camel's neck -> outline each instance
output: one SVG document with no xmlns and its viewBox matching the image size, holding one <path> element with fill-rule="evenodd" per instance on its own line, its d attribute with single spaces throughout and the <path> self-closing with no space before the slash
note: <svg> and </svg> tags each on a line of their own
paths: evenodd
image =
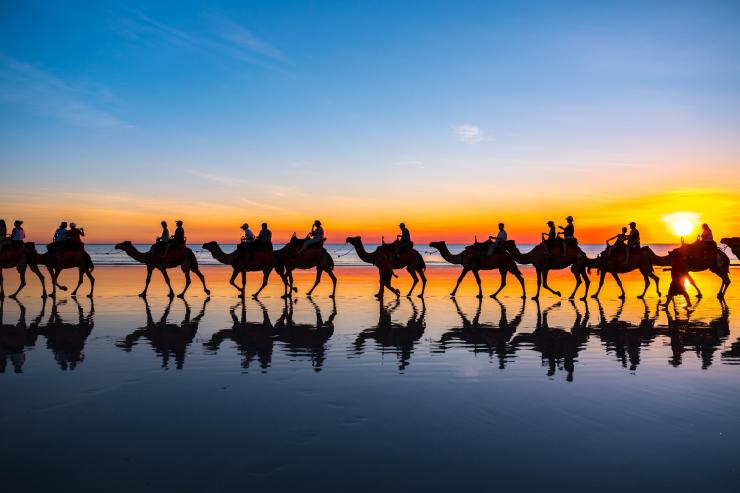
<svg viewBox="0 0 740 493">
<path fill-rule="evenodd" d="M 533 264 L 533 254 L 534 250 L 527 253 L 522 253 L 518 248 L 514 247 L 512 252 L 510 252 L 513 258 L 517 263 L 522 264 Z"/>
<path fill-rule="evenodd" d="M 462 264 L 462 253 L 452 254 L 449 250 L 446 244 L 444 242 L 439 245 L 438 249 L 443 259 L 449 263 L 454 264 Z"/>
<path fill-rule="evenodd" d="M 652 265 L 663 266 L 671 266 L 670 256 L 668 255 L 660 256 L 654 253 L 652 249 L 648 248 L 651 261 Z"/>
<path fill-rule="evenodd" d="M 367 263 L 374 263 L 375 258 L 375 254 L 373 252 L 372 254 L 366 251 L 363 244 L 361 240 L 357 240 L 356 242 L 352 243 L 358 255 L 361 260 Z"/>
<path fill-rule="evenodd" d="M 132 245 L 125 247 L 124 252 L 135 260 L 141 263 L 146 263 L 148 259 L 148 255 L 139 251 L 135 246 Z"/>
<path fill-rule="evenodd" d="M 214 244 L 209 250 L 214 258 L 221 263 L 226 264 L 231 264 L 235 253 L 226 254 L 221 248 L 218 244 Z"/>
</svg>

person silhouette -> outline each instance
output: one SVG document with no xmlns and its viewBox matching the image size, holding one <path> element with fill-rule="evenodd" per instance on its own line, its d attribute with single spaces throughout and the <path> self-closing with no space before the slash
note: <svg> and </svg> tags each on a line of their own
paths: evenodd
<svg viewBox="0 0 740 493">
<path fill-rule="evenodd" d="M 321 243 L 324 239 L 324 231 L 320 221 L 316 219 L 313 224 L 311 230 L 308 235 L 298 252 L 299 254 L 312 245 Z"/>
<path fill-rule="evenodd" d="M 495 252 L 503 249 L 508 238 L 507 233 L 504 228 L 506 226 L 502 222 L 498 224 L 499 231 L 494 239 L 494 237 L 489 235 L 489 240 L 493 240 L 487 251 L 487 256 L 491 256 Z"/>
<path fill-rule="evenodd" d="M 625 260 L 625 265 L 629 264 L 630 255 L 632 251 L 638 251 L 641 247 L 640 234 L 636 227 L 636 222 L 629 222 L 630 231 L 627 238 L 627 246 Z"/>
</svg>

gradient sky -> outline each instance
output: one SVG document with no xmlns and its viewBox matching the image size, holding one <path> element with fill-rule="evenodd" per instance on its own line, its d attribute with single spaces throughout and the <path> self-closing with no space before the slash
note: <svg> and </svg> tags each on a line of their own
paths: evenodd
<svg viewBox="0 0 740 493">
<path fill-rule="evenodd" d="M 513 238 L 531 242 L 551 217 L 562 225 L 564 216 L 573 213 L 581 241 L 600 242 L 634 219 L 648 242 L 677 241 L 670 224 L 683 213 L 694 222 L 708 221 L 718 237 L 740 234 L 740 2 L 595 2 L 426 2 L 149 2 L 97 2 L 0 1 L 0 218 L 24 218 L 28 238 L 45 242 L 62 218 L 85 225 L 89 242 L 152 239 L 161 219 L 184 219 L 190 241 L 238 241 L 240 223 L 269 221 L 278 241 L 322 218 L 331 242 L 341 242 L 349 234 L 362 234 L 371 241 L 395 235 L 397 222 L 405 220 L 417 240 L 466 241 L 489 234 L 502 219 Z"/>
</svg>

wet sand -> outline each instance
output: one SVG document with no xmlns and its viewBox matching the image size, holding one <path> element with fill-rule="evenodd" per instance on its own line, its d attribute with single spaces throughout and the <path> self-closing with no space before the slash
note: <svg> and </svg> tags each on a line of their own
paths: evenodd
<svg viewBox="0 0 740 493">
<path fill-rule="evenodd" d="M 263 490 L 453 490 L 464 484 L 473 488 L 615 490 L 734 491 L 740 432 L 740 338 L 737 284 L 731 285 L 725 307 L 714 298 L 719 280 L 706 272 L 694 276 L 706 295 L 689 317 L 680 306 L 677 319 L 669 319 L 651 288 L 644 303 L 634 297 L 643 289 L 640 275 L 623 276 L 628 299 L 622 304 L 613 281 L 608 279 L 600 301 L 569 301 L 544 292 L 539 303 L 521 300 L 519 284 L 512 277 L 498 302 L 487 297 L 498 285 L 498 272 L 483 274 L 485 298 L 479 305 L 472 276 L 465 280 L 455 302 L 448 297 L 460 269 L 430 267 L 426 298 L 374 300 L 377 278 L 374 268 L 340 267 L 336 302 L 329 299 L 330 281 L 325 277 L 311 301 L 303 295 L 314 279 L 313 271 L 295 274 L 299 292 L 292 303 L 282 300 L 279 279 L 274 275 L 260 300 L 241 300 L 227 283 L 230 269 L 210 266 L 203 269 L 212 293 L 207 299 L 196 278 L 185 300 L 167 300 L 161 277 L 155 274 L 148 300 L 138 298 L 145 277 L 144 267 L 97 267 L 96 298 L 60 296 L 43 304 L 34 277 L 17 301 L 4 300 L 1 348 L 4 364 L 0 382 L 6 401 L 0 409 L 0 452 L 7 491 L 60 489 L 72 484 L 79 491 L 179 489 L 187 491 L 246 488 Z M 568 295 L 574 284 L 570 272 L 552 274 L 550 285 Z M 528 294 L 534 294 L 534 271 L 524 268 Z M 401 270 L 395 284 L 405 291 L 410 285 L 409 275 Z M 248 275 L 249 293 L 259 285 L 260 273 Z M 6 270 L 6 292 L 15 286 L 17 275 Z M 176 292 L 183 284 L 181 272 L 171 271 Z M 76 273 L 66 271 L 61 281 L 76 282 Z M 669 274 L 660 272 L 663 293 L 667 290 Z"/>
</svg>

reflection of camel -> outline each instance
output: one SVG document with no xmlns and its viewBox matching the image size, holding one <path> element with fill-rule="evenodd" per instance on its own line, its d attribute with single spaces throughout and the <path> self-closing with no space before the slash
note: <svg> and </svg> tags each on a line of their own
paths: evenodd
<svg viewBox="0 0 740 493">
<path fill-rule="evenodd" d="M 42 265 L 46 265 L 51 277 L 52 287 L 51 297 L 55 297 L 57 286 L 61 291 L 66 291 L 67 287 L 59 284 L 58 278 L 62 271 L 66 269 L 78 269 L 78 282 L 75 288 L 71 293 L 72 298 L 76 296 L 78 290 L 82 284 L 85 276 L 87 276 L 90 282 L 91 288 L 87 296 L 92 298 L 94 289 L 95 280 L 92 274 L 94 267 L 92 260 L 89 254 L 85 251 L 83 246 L 63 245 L 59 250 L 52 252 L 48 251 L 39 255 L 36 251 L 34 246 L 33 250 L 35 255 L 37 264 Z"/>
<path fill-rule="evenodd" d="M 400 301 L 396 299 L 388 310 L 381 300 L 379 303 L 379 317 L 378 324 L 374 327 L 363 330 L 356 339 L 353 346 L 354 354 L 363 355 L 365 341 L 374 339 L 376 348 L 380 350 L 381 354 L 394 353 L 398 359 L 399 371 L 403 371 L 408 365 L 416 344 L 421 338 L 425 329 L 425 321 L 426 307 L 423 301 L 421 312 L 418 311 L 414 302 L 410 300 L 412 308 L 412 315 L 405 324 L 396 323 L 392 321 L 392 313 L 399 307 Z"/>
<path fill-rule="evenodd" d="M 42 298 L 47 296 L 44 277 L 37 266 L 35 248 L 34 243 L 28 242 L 21 246 L 17 246 L 11 243 L 3 245 L 0 255 L 0 299 L 5 298 L 4 287 L 3 269 L 15 268 L 19 273 L 20 279 L 20 283 L 15 292 L 9 296 L 14 299 L 18 294 L 26 285 L 25 275 L 27 266 L 36 274 L 42 285 L 43 291 Z"/>
<path fill-rule="evenodd" d="M 274 268 L 282 280 L 285 285 L 287 282 L 281 269 L 277 267 L 278 259 L 276 253 L 271 246 L 268 248 L 256 248 L 251 254 L 247 252 L 238 249 L 230 253 L 225 253 L 221 248 L 217 242 L 213 241 L 203 245 L 203 248 L 209 251 L 216 260 L 223 264 L 232 266 L 233 271 L 229 283 L 239 290 L 242 297 L 245 295 L 246 285 L 246 273 L 261 271 L 263 275 L 262 283 L 259 289 L 252 295 L 255 299 L 265 287 L 268 281 L 270 274 Z M 238 286 L 234 281 L 238 274 L 241 274 L 242 286 Z"/>
<path fill-rule="evenodd" d="M 60 302 L 52 301 L 51 313 L 45 325 L 35 322 L 30 330 L 34 339 L 31 345 L 35 342 L 35 338 L 39 335 L 43 335 L 47 341 L 47 348 L 51 350 L 61 370 L 74 370 L 78 364 L 84 361 L 84 349 L 85 343 L 94 327 L 94 318 L 95 310 L 94 303 L 90 300 L 90 307 L 86 316 L 81 304 L 73 297 L 78 312 L 77 323 L 65 322 L 58 312 L 58 307 L 67 301 Z M 39 320 L 43 317 L 45 309 L 45 302 L 39 316 Z"/>
<path fill-rule="evenodd" d="M 607 319 L 602 304 L 597 300 L 600 318 L 597 325 L 598 333 L 607 354 L 614 352 L 618 360 L 624 368 L 629 368 L 630 371 L 635 371 L 640 363 L 640 355 L 642 347 L 647 345 L 654 340 L 656 335 L 655 327 L 659 311 L 659 302 L 652 312 L 645 301 L 642 301 L 644 306 L 643 317 L 637 325 L 620 320 L 624 305 L 624 301 L 620 304 L 612 318 Z"/>
<path fill-rule="evenodd" d="M 495 354 L 499 361 L 499 369 L 504 369 L 507 359 L 514 357 L 515 351 L 509 342 L 523 319 L 525 304 L 523 300 L 520 310 L 511 322 L 508 319 L 506 306 L 497 300 L 500 307 L 500 319 L 498 324 L 480 323 L 482 304 L 480 299 L 473 320 L 469 320 L 453 297 L 456 310 L 462 321 L 462 326 L 452 328 L 441 335 L 438 348 L 442 353 L 455 345 L 455 341 L 459 341 L 474 354 L 487 353 L 492 361 Z"/>
<path fill-rule="evenodd" d="M 320 371 L 326 358 L 326 344 L 333 334 L 334 330 L 334 319 L 337 313 L 336 308 L 336 303 L 332 302 L 332 312 L 325 322 L 318 305 L 309 298 L 309 300 L 314 307 L 316 319 L 315 324 L 297 323 L 293 322 L 293 302 L 286 300 L 283 313 L 275 324 L 277 340 L 283 343 L 286 354 L 294 360 L 306 355 L 310 357 L 312 366 L 316 372 Z"/>
<path fill-rule="evenodd" d="M 537 276 L 537 294 L 531 299 L 538 300 L 541 286 L 558 296 L 562 295 L 559 291 L 555 291 L 548 286 L 547 279 L 550 270 L 559 270 L 569 267 L 576 280 L 576 286 L 568 299 L 573 299 L 583 279 L 585 286 L 585 292 L 581 300 L 586 300 L 590 283 L 585 267 L 586 261 L 586 254 L 578 247 L 569 248 L 567 256 L 562 255 L 562 246 L 557 246 L 548 253 L 543 243 L 538 245 L 529 252 L 524 254 L 520 252 L 513 241 L 509 241 L 505 244 L 507 250 L 518 264 L 530 264 L 535 267 Z"/>
<path fill-rule="evenodd" d="M 723 298 L 731 282 L 729 275 L 729 270 L 730 260 L 726 253 L 714 246 L 712 253 L 708 251 L 706 242 L 697 241 L 691 244 L 685 244 L 677 249 L 685 258 L 690 272 L 699 272 L 708 270 L 718 276 L 723 281 L 716 297 Z M 671 266 L 671 255 L 660 256 L 648 249 L 649 256 L 653 265 L 667 267 Z M 701 298 L 702 294 L 692 277 L 688 274 L 687 279 L 690 283 L 697 291 L 697 297 Z"/>
<path fill-rule="evenodd" d="M 337 279 L 333 272 L 334 266 L 334 262 L 331 256 L 323 246 L 323 242 L 309 247 L 301 252 L 301 248 L 306 240 L 297 238 L 294 233 L 288 244 L 276 252 L 280 261 L 280 265 L 285 269 L 285 278 L 288 282 L 285 285 L 285 292 L 284 296 L 288 296 L 289 291 L 298 291 L 293 285 L 293 278 L 292 271 L 295 269 L 311 269 L 316 268 L 316 278 L 314 284 L 307 292 L 307 296 L 310 296 L 319 283 L 323 272 L 326 272 L 333 284 L 331 298 L 335 296 Z"/>
<path fill-rule="evenodd" d="M 424 273 L 426 266 L 421 254 L 413 248 L 408 248 L 399 252 L 399 256 L 395 254 L 392 244 L 384 244 L 378 247 L 372 252 L 366 252 L 360 236 L 346 238 L 346 242 L 351 244 L 355 249 L 360 259 L 377 267 L 379 271 L 380 281 L 379 291 L 375 296 L 379 299 L 383 297 L 384 288 L 388 289 L 398 297 L 400 295 L 399 291 L 391 286 L 390 281 L 394 269 L 406 268 L 414 281 L 407 295 L 409 298 L 421 277 L 422 289 L 418 297 L 423 297 L 427 281 Z"/>
<path fill-rule="evenodd" d="M 12 366 L 15 373 L 21 373 L 25 360 L 25 346 L 32 345 L 32 341 L 28 330 L 34 326 L 33 322 L 29 328 L 26 323 L 26 309 L 24 305 L 16 300 L 19 310 L 19 317 L 16 324 L 8 324 L 4 323 L 4 300 L 0 297 L 0 373 L 5 373 L 8 361 Z M 41 316 L 40 314 L 34 323 L 38 324 Z"/>
<path fill-rule="evenodd" d="M 218 331 L 204 345 L 207 352 L 216 353 L 224 340 L 228 339 L 236 343 L 239 352 L 242 357 L 242 367 L 248 369 L 252 361 L 257 360 L 263 373 L 271 364 L 275 342 L 282 343 L 281 347 L 291 359 L 298 359 L 307 355 L 310 359 L 315 370 L 320 371 L 326 358 L 326 344 L 334 330 L 334 319 L 337 313 L 335 303 L 332 303 L 332 312 L 325 322 L 318 305 L 309 298 L 310 302 L 315 310 L 316 324 L 295 323 L 293 317 L 293 303 L 286 300 L 282 314 L 273 326 L 268 311 L 262 302 L 257 301 L 262 313 L 262 321 L 248 322 L 246 306 L 243 302 L 230 308 L 230 313 L 233 324 L 232 328 Z M 237 307 L 241 307 L 240 318 L 236 313 Z"/>
<path fill-rule="evenodd" d="M 164 257 L 157 249 L 151 249 L 146 252 L 141 252 L 129 241 L 125 241 L 114 246 L 116 249 L 124 251 L 127 255 L 137 261 L 146 265 L 147 269 L 147 275 L 144 291 L 138 296 L 145 297 L 151 280 L 152 271 L 156 268 L 161 272 L 169 290 L 168 296 L 173 297 L 174 293 L 167 273 L 167 269 L 179 267 L 183 270 L 185 276 L 186 282 L 182 292 L 177 296 L 183 298 L 191 282 L 190 271 L 194 272 L 202 282 L 205 293 L 209 296 L 210 292 L 207 288 L 204 277 L 199 269 L 197 260 L 192 250 L 183 245 L 170 249 Z"/>
<path fill-rule="evenodd" d="M 682 354 L 691 349 L 702 362 L 702 369 L 708 369 L 713 362 L 714 354 L 724 343 L 730 334 L 729 319 L 729 306 L 721 299 L 721 315 L 706 323 L 690 320 L 690 314 L 683 318 L 675 318 L 667 308 L 665 312 L 668 319 L 668 328 L 663 332 L 670 336 L 672 355 L 669 363 L 676 368 L 682 364 Z"/>
<path fill-rule="evenodd" d="M 454 298 L 461 282 L 470 270 L 473 274 L 479 289 L 478 298 L 482 298 L 481 280 L 479 274 L 479 270 L 488 270 L 499 269 L 501 281 L 499 288 L 490 296 L 494 299 L 505 286 L 507 274 L 511 272 L 520 282 L 522 289 L 522 298 L 526 297 L 523 277 L 511 255 L 507 251 L 495 252 L 491 255 L 486 255 L 491 241 L 468 246 L 462 253 L 452 254 L 444 241 L 430 242 L 430 247 L 437 249 L 445 260 L 451 264 L 462 265 L 463 269 L 450 296 Z"/>
<path fill-rule="evenodd" d="M 557 369 L 565 370 L 567 374 L 566 378 L 569 382 L 573 381 L 573 375 L 578 354 L 580 350 L 584 348 L 589 336 L 588 323 L 590 317 L 587 303 L 584 303 L 585 315 L 582 315 L 575 302 L 569 301 L 576 314 L 573 325 L 569 331 L 559 328 L 550 328 L 548 321 L 548 315 L 551 309 L 561 306 L 561 301 L 541 311 L 539 303 L 537 303 L 537 320 L 535 332 L 527 334 L 519 334 L 512 339 L 512 346 L 517 348 L 522 344 L 530 345 L 533 350 L 541 353 L 543 365 L 546 361 L 548 367 L 547 376 L 553 376 Z"/>
<path fill-rule="evenodd" d="M 200 321 L 205 314 L 205 310 L 210 298 L 206 298 L 198 315 L 191 319 L 191 308 L 187 301 L 183 300 L 185 311 L 184 319 L 180 324 L 168 323 L 167 319 L 172 305 L 172 299 L 169 300 L 159 321 L 154 321 L 148 301 L 144 299 L 147 320 L 145 327 L 138 328 L 117 343 L 116 346 L 129 353 L 140 338 L 147 339 L 154 352 L 162 358 L 162 368 L 168 368 L 170 356 L 174 357 L 176 369 L 182 369 L 188 347 L 193 340 L 198 330 Z"/>
<path fill-rule="evenodd" d="M 637 269 L 642 274 L 644 281 L 644 288 L 643 293 L 637 297 L 643 299 L 650 284 L 650 279 L 654 280 L 657 294 L 660 298 L 659 280 L 658 276 L 654 273 L 650 254 L 652 253 L 649 247 L 645 246 L 630 255 L 629 263 L 624 263 L 626 252 L 622 249 L 618 249 L 609 254 L 610 248 L 605 249 L 598 257 L 591 259 L 587 259 L 587 268 L 597 268 L 600 274 L 598 290 L 591 297 L 597 299 L 603 286 L 606 274 L 610 274 L 616 282 L 621 292 L 620 298 L 624 300 L 625 294 L 619 274 L 622 273 L 627 273 Z"/>
</svg>

